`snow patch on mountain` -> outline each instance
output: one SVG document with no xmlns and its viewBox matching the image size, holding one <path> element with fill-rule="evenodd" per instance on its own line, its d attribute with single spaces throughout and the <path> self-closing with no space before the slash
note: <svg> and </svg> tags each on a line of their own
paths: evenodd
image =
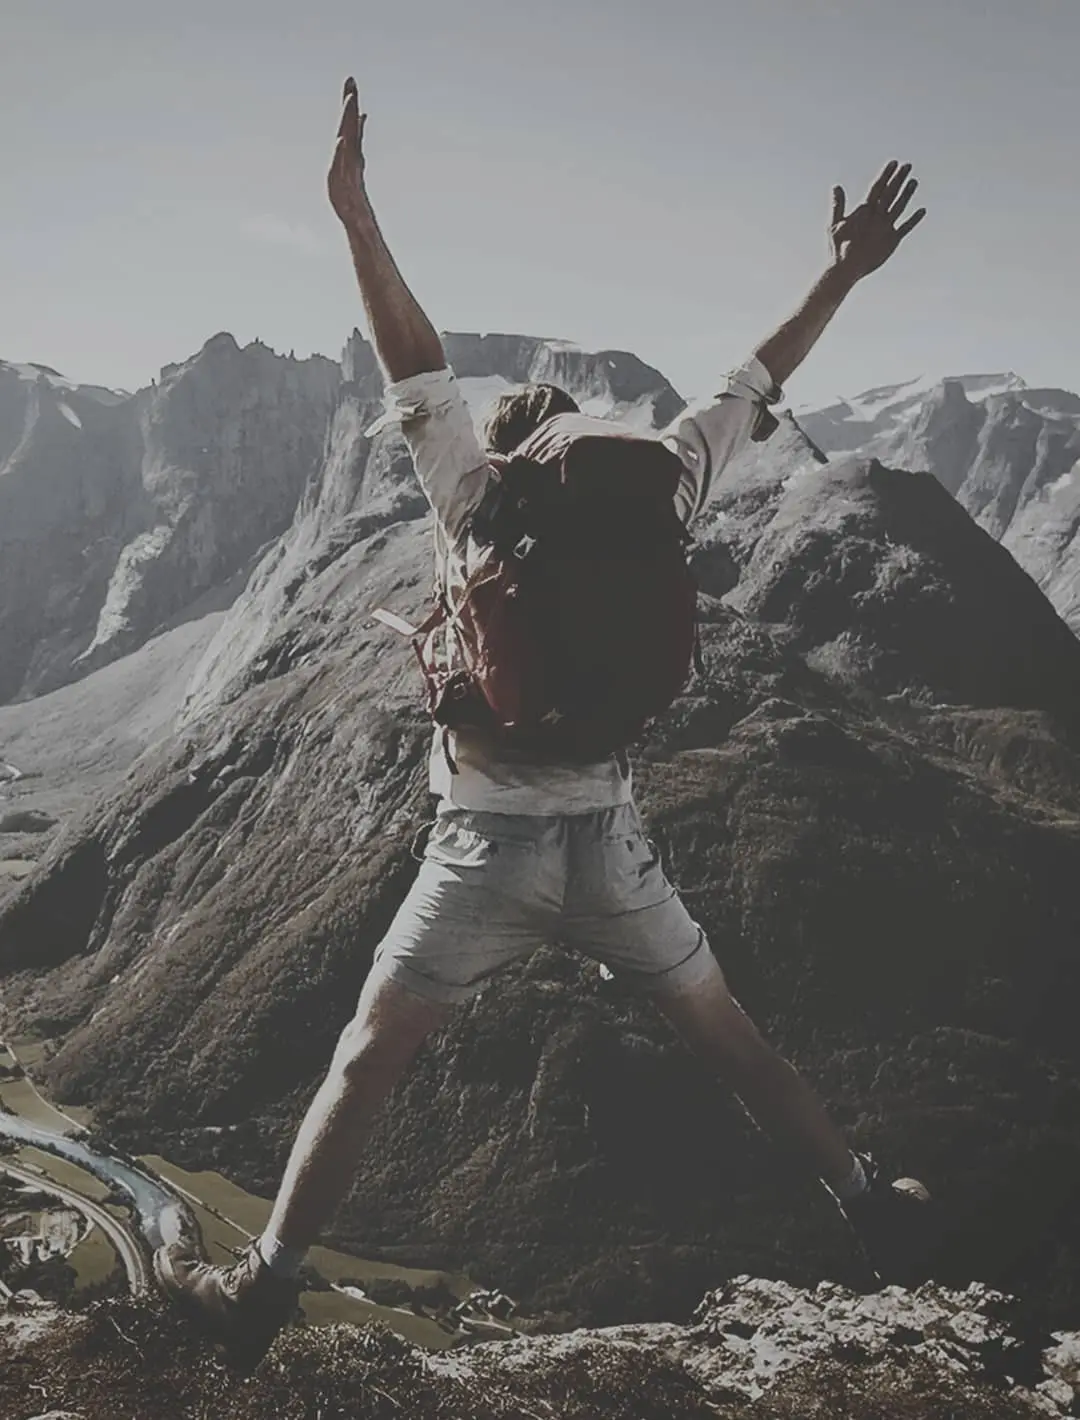
<svg viewBox="0 0 1080 1420">
<path fill-rule="evenodd" d="M 884 410 L 893 406 L 904 406 L 927 395 L 948 380 L 959 383 L 969 398 L 983 399 L 996 394 L 1028 389 L 1027 382 L 1013 372 L 950 376 L 940 374 L 924 375 L 902 382 L 871 388 L 853 397 L 838 397 L 836 404 L 827 406 L 805 403 L 795 408 L 796 415 L 846 409 L 865 418 L 875 418 Z"/>
<path fill-rule="evenodd" d="M 99 615 L 94 635 L 87 649 L 74 660 L 76 665 L 86 664 L 97 651 L 131 630 L 132 623 L 131 606 L 135 592 L 139 588 L 146 569 L 161 558 L 173 537 L 173 528 L 166 524 L 161 524 L 136 536 L 121 552 L 109 582 L 105 600 Z"/>
<path fill-rule="evenodd" d="M 0 367 L 12 370 L 19 379 L 35 383 L 42 379 L 54 388 L 72 390 L 79 388 L 76 384 L 48 366 L 31 362 L 21 363 L 0 361 Z"/>
<path fill-rule="evenodd" d="M 8 362 L 0 359 L 0 374 L 8 370 L 23 382 L 44 385 L 55 391 L 82 395 L 108 405 L 120 403 L 130 397 L 129 391 L 79 383 L 69 379 L 47 365 L 34 362 Z"/>
<path fill-rule="evenodd" d="M 1048 498 L 1073 486 L 1080 471 L 1079 463 L 1044 488 L 1044 495 Z"/>
</svg>

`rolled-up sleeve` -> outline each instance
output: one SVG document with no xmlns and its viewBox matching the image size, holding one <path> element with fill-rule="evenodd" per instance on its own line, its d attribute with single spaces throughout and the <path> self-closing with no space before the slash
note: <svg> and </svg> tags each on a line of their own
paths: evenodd
<svg viewBox="0 0 1080 1420">
<path fill-rule="evenodd" d="M 685 472 L 676 495 L 676 506 L 680 517 L 687 523 L 703 508 L 715 479 L 729 462 L 743 449 L 768 406 L 779 402 L 783 395 L 760 360 L 752 356 L 745 364 L 727 375 L 722 388 L 715 396 L 691 404 L 663 431 L 661 437 L 681 458 Z"/>
<path fill-rule="evenodd" d="M 450 368 L 420 374 L 385 387 L 384 413 L 366 432 L 370 437 L 390 426 L 399 425 L 408 446 L 420 484 L 453 546 L 463 540 L 469 517 L 482 496 L 488 482 L 489 467 L 476 434 L 472 416 Z"/>
</svg>

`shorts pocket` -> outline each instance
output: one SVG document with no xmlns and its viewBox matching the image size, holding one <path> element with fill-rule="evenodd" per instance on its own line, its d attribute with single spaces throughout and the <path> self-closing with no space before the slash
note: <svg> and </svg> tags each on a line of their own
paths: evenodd
<svg viewBox="0 0 1080 1420">
<path fill-rule="evenodd" d="M 642 832 L 625 839 L 625 871 L 642 879 L 651 872 L 661 869 L 661 855 L 655 842 Z"/>
<path fill-rule="evenodd" d="M 424 859 L 445 866 L 462 868 L 486 866 L 498 852 L 499 845 L 493 839 L 476 831 L 459 825 L 451 819 L 444 817 L 436 820 L 430 831 L 423 853 Z"/>
</svg>

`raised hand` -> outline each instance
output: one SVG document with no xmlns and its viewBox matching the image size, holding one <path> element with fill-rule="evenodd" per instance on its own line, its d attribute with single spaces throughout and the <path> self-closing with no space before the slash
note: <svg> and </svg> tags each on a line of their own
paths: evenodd
<svg viewBox="0 0 1080 1420">
<path fill-rule="evenodd" d="M 370 216 L 370 209 L 364 179 L 363 134 L 367 116 L 360 111 L 357 84 L 351 76 L 344 82 L 343 107 L 334 151 L 327 181 L 329 198 L 334 211 L 346 227 Z"/>
<path fill-rule="evenodd" d="M 390 252 L 373 212 L 366 189 L 363 138 L 366 116 L 361 112 L 355 79 L 349 77 L 344 86 L 342 113 L 327 181 L 330 203 L 343 224 L 376 353 L 388 382 L 398 382 L 419 374 L 446 369 L 446 358 L 438 334 L 406 284 Z"/>
<path fill-rule="evenodd" d="M 905 221 L 899 222 L 919 185 L 911 176 L 911 163 L 900 165 L 894 160 L 885 166 L 872 185 L 864 202 L 849 214 L 845 214 L 846 198 L 842 187 L 834 188 L 829 233 L 834 262 L 851 280 L 858 280 L 882 266 L 893 254 L 901 242 L 925 217 L 927 209 L 921 208 Z"/>
</svg>

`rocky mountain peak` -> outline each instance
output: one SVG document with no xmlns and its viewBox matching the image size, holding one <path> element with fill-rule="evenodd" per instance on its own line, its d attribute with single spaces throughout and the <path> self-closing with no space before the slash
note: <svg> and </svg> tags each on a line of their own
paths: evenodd
<svg viewBox="0 0 1080 1420">
<path fill-rule="evenodd" d="M 798 419 L 808 434 L 831 458 L 854 454 L 876 458 L 895 468 L 932 473 L 985 530 L 1012 553 L 1075 629 L 1080 630 L 1080 480 L 1073 475 L 1080 456 L 1080 396 L 1064 390 L 1030 388 L 1018 375 L 1007 373 L 999 375 L 971 375 L 885 387 L 824 409 L 799 411 Z"/>
<path fill-rule="evenodd" d="M 185 361 L 167 364 L 161 368 L 157 388 L 168 388 L 180 378 L 218 379 L 223 372 L 247 370 L 249 377 L 275 378 L 292 367 L 304 369 L 310 377 L 317 378 L 315 371 L 330 379 L 335 387 L 341 377 L 340 364 L 324 356 L 316 355 L 302 360 L 278 354 L 257 338 L 241 346 L 230 332 L 222 331 L 209 338 L 202 347 Z"/>
<path fill-rule="evenodd" d="M 341 360 L 342 380 L 345 385 L 365 384 L 373 379 L 381 381 L 378 364 L 373 347 L 358 329 L 354 329 L 344 347 Z"/>
</svg>

